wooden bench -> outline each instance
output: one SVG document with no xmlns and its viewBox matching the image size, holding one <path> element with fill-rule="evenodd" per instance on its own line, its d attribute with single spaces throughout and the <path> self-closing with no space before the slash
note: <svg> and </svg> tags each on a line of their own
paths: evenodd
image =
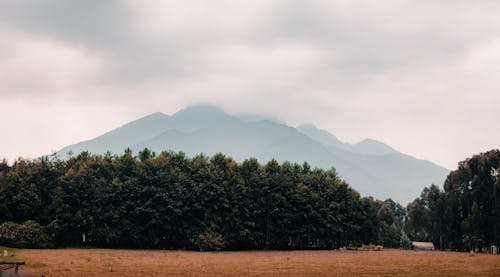
<svg viewBox="0 0 500 277">
<path fill-rule="evenodd" d="M 0 260 L 0 270 L 3 270 L 14 269 L 14 270 L 17 275 L 19 268 L 20 265 L 25 265 L 25 261 L 16 261 L 14 260 L 10 261 Z"/>
</svg>

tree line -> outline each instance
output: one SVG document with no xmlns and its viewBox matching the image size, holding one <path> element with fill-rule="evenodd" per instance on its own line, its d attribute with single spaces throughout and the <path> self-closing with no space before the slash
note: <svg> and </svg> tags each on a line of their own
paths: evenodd
<svg viewBox="0 0 500 277">
<path fill-rule="evenodd" d="M 425 188 L 422 192 L 421 196 L 407 206 L 408 217 L 405 228 L 410 237 L 416 240 L 431 241 L 441 249 L 464 250 L 486 247 L 493 245 L 499 245 L 500 231 L 500 150 L 493 150 L 488 152 L 476 155 L 463 161 L 458 164 L 458 169 L 449 174 L 442 189 L 435 185 Z"/>
<path fill-rule="evenodd" d="M 74 246 L 184 249 L 212 249 L 216 248 L 239 249 L 293 249 L 326 248 L 373 243 L 391 247 L 408 246 L 410 240 L 431 241 L 440 249 L 464 250 L 499 244 L 500 234 L 500 151 L 495 150 L 480 154 L 459 163 L 458 169 L 449 174 L 442 189 L 435 185 L 425 188 L 420 197 L 404 207 L 390 199 L 383 201 L 361 196 L 336 174 L 335 169 L 325 170 L 311 167 L 307 164 L 279 163 L 273 160 L 261 165 L 255 158 L 238 163 L 224 155 L 187 157 L 181 152 L 163 152 L 157 156 L 147 148 L 134 156 L 130 150 L 119 156 L 82 153 L 66 160 L 47 157 L 31 160 L 18 159 L 11 166 L 4 160 L 0 162 L 0 245 L 19 247 L 61 247 Z"/>
<path fill-rule="evenodd" d="M 146 148 L 135 156 L 129 149 L 123 155 L 94 155 L 84 152 L 65 160 L 48 157 L 31 160 L 18 159 L 10 166 L 6 161 L 0 162 L 0 245 L 19 247 L 116 247 L 120 248 L 207 249 L 219 248 L 234 249 L 297 249 L 326 248 L 373 243 L 393 247 L 399 246 L 407 209 L 390 199 L 383 201 L 361 196 L 337 175 L 335 169 L 326 170 L 310 167 L 307 163 L 301 164 L 285 162 L 281 164 L 274 160 L 261 164 L 254 158 L 238 163 L 221 153 L 210 157 L 200 155 L 190 158 L 181 152 L 162 152 L 158 156 Z"/>
</svg>

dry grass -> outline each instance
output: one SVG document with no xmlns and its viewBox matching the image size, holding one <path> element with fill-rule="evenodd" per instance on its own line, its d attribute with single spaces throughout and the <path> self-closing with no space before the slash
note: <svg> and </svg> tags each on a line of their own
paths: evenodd
<svg viewBox="0 0 500 277">
<path fill-rule="evenodd" d="M 21 268 L 22 272 L 38 275 L 53 276 L 140 276 L 203 275 L 207 276 L 222 275 L 240 276 L 245 275 L 317 276 L 332 275 L 350 276 L 355 275 L 377 275 L 429 276 L 436 275 L 443 276 L 500 276 L 500 256 L 481 254 L 471 257 L 467 253 L 445 252 L 420 252 L 397 250 L 371 251 L 350 251 L 346 252 L 330 251 L 251 251 L 214 253 L 182 251 L 155 251 L 92 249 L 62 249 L 58 250 L 19 250 L 17 254 L 27 261 L 28 265 Z"/>
</svg>

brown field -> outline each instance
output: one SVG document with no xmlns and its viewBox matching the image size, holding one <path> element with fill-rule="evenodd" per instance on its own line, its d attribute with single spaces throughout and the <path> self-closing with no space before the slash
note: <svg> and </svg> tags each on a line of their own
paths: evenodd
<svg viewBox="0 0 500 277">
<path fill-rule="evenodd" d="M 20 268 L 21 272 L 39 276 L 121 276 L 141 276 L 202 275 L 206 276 L 223 275 L 239 276 L 247 275 L 270 276 L 268 275 L 294 276 L 369 275 L 438 276 L 500 276 L 500 255 L 479 254 L 470 257 L 467 253 L 447 252 L 421 252 L 398 250 L 368 251 L 271 251 L 209 252 L 133 250 L 87 249 L 61 249 L 59 250 L 18 250 L 17 256 L 27 261 L 27 265 Z"/>
</svg>

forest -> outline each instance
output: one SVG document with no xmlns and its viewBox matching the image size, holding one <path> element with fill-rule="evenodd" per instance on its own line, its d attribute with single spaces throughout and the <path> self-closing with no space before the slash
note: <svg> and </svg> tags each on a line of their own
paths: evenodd
<svg viewBox="0 0 500 277">
<path fill-rule="evenodd" d="M 422 191 L 421 196 L 407 206 L 407 219 L 404 225 L 410 237 L 416 240 L 431 241 L 439 248 L 456 250 L 486 247 L 493 245 L 499 245 L 500 233 L 500 150 L 492 150 L 491 151 L 474 156 L 463 161 L 458 164 L 458 169 L 449 173 L 442 190 L 434 184 Z"/>
<path fill-rule="evenodd" d="M 442 191 L 436 184 L 424 189 L 421 196 L 405 207 L 389 199 L 384 201 L 362 196 L 338 176 L 334 168 L 327 170 L 310 167 L 307 163 L 299 164 L 272 160 L 262 165 L 254 158 L 238 163 L 221 153 L 210 157 L 199 155 L 191 158 L 180 152 L 163 152 L 157 155 L 146 148 L 135 155 L 128 148 L 122 155 L 94 155 L 84 152 L 66 160 L 44 157 L 32 160 L 17 159 L 11 166 L 4 160 L 0 164 L 0 245 L 15 247 L 50 248 L 55 247 L 89 247 L 227 250 L 254 249 L 329 249 L 352 245 L 369 244 L 381 244 L 387 247 L 408 247 L 409 240 L 433 241 L 439 249 L 463 250 L 498 243 L 499 182 L 497 176 L 500 158 L 500 152 L 496 150 L 475 156 L 460 163 L 458 169 L 450 173 Z"/>
</svg>

